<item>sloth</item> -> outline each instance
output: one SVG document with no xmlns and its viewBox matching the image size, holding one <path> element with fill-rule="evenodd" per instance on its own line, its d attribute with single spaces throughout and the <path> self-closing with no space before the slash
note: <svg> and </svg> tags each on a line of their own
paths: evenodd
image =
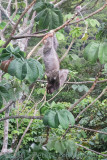
<svg viewBox="0 0 107 160">
<path fill-rule="evenodd" d="M 66 69 L 60 69 L 60 65 L 58 56 L 56 52 L 57 46 L 58 48 L 58 43 L 55 35 L 53 31 L 52 30 L 49 34 L 44 37 L 44 41 L 43 54 L 43 58 L 45 66 L 45 69 L 47 77 L 47 83 L 48 81 L 47 88 L 47 92 L 48 94 L 52 94 L 55 90 L 58 90 L 62 85 L 63 87 L 64 82 L 66 81 L 67 77 L 69 71 Z"/>
</svg>

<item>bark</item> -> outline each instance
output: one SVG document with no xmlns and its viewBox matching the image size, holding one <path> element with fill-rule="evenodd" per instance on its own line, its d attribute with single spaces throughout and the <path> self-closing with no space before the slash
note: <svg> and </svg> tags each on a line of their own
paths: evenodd
<svg viewBox="0 0 107 160">
<path fill-rule="evenodd" d="M 9 150 L 8 147 L 8 137 L 9 123 L 9 119 L 8 119 L 4 121 L 4 133 L 3 144 L 2 149 L 0 155 L 7 153 L 11 153 L 12 151 L 11 147 Z M 5 112 L 5 118 L 9 116 L 9 108 L 7 108 Z"/>
</svg>

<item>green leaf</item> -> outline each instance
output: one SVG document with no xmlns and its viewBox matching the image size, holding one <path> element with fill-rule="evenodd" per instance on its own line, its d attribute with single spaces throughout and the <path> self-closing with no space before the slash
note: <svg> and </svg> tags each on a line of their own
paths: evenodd
<svg viewBox="0 0 107 160">
<path fill-rule="evenodd" d="M 62 110 L 57 111 L 58 119 L 61 126 L 65 129 L 67 129 L 69 125 L 69 120 L 67 115 L 64 109 Z"/>
<path fill-rule="evenodd" d="M 60 25 L 63 24 L 63 16 L 60 10 L 56 8 L 55 7 L 54 12 L 58 15 L 59 19 L 59 23 Z"/>
<path fill-rule="evenodd" d="M 85 33 L 82 38 L 83 41 L 84 39 L 84 41 L 88 39 L 88 35 L 89 34 Z"/>
<path fill-rule="evenodd" d="M 43 74 L 43 69 L 41 64 L 37 61 L 33 59 L 24 60 L 17 58 L 12 61 L 11 62 L 9 65 L 8 69 L 8 73 L 13 76 L 16 76 L 18 79 L 23 80 L 25 78 L 30 82 L 32 83 L 33 82 L 39 77 L 40 78 L 42 78 Z"/>
<path fill-rule="evenodd" d="M 72 85 L 72 87 L 75 91 L 78 87 L 78 85 Z"/>
<path fill-rule="evenodd" d="M 75 54 L 71 54 L 71 57 L 74 59 L 72 60 L 76 60 L 80 58 Z"/>
<path fill-rule="evenodd" d="M 65 110 L 65 111 L 67 115 L 69 120 L 69 125 L 70 123 L 73 127 L 75 123 L 75 119 L 72 113 L 67 110 Z"/>
<path fill-rule="evenodd" d="M 89 22 L 92 27 L 95 27 L 97 24 L 98 28 L 100 24 L 96 19 L 90 19 Z"/>
<path fill-rule="evenodd" d="M 33 8 L 33 10 L 37 10 L 35 11 L 39 12 L 44 8 L 46 7 L 44 2 L 40 2 L 36 3 L 36 4 Z"/>
<path fill-rule="evenodd" d="M 38 95 L 42 94 L 43 96 L 45 93 L 46 89 L 44 88 L 39 88 L 37 92 Z"/>
<path fill-rule="evenodd" d="M 26 63 L 27 71 L 26 79 L 30 82 L 32 83 L 32 82 L 36 81 L 39 75 L 39 72 L 36 61 L 33 59 L 28 59 Z"/>
<path fill-rule="evenodd" d="M 48 115 L 48 123 L 50 127 L 57 128 L 59 124 L 58 121 L 58 119 L 56 117 L 56 112 L 54 111 L 50 111 Z"/>
<path fill-rule="evenodd" d="M 65 147 L 63 143 L 64 142 L 56 141 L 55 146 L 56 151 L 60 153 L 60 154 L 64 153 L 65 149 Z"/>
<path fill-rule="evenodd" d="M 56 36 L 59 41 L 64 40 L 65 40 L 64 34 L 63 34 L 59 32 L 58 33 L 57 31 Z"/>
<path fill-rule="evenodd" d="M 68 140 L 64 143 L 66 143 L 67 153 L 69 158 L 70 157 L 75 158 L 77 153 L 77 147 L 74 141 L 70 140 Z"/>
<path fill-rule="evenodd" d="M 44 107 L 40 108 L 40 114 L 44 114 L 48 109 L 48 107 L 46 106 L 42 106 Z"/>
<path fill-rule="evenodd" d="M 13 76 L 16 76 L 18 79 L 23 80 L 25 78 L 27 71 L 26 71 L 25 66 L 23 68 L 24 62 L 21 59 L 15 59 L 13 61 L 12 60 L 8 68 L 8 73 Z M 22 69 L 24 70 L 23 72 Z M 25 72 L 24 72 L 25 71 Z"/>
<path fill-rule="evenodd" d="M 60 10 L 56 8 L 54 8 L 54 5 L 49 3 L 39 2 L 35 5 L 34 10 L 38 11 L 37 12 L 37 15 L 35 19 L 37 21 L 39 21 L 39 24 L 41 28 L 46 29 L 46 28 L 53 29 L 59 26 L 63 23 L 63 18 L 62 14 Z"/>
<path fill-rule="evenodd" d="M 1 22 L 0 25 L 0 30 L 3 30 L 6 25 L 6 23 L 5 22 Z"/>
<path fill-rule="evenodd" d="M 99 43 L 92 42 L 90 43 L 86 46 L 86 47 L 84 51 L 84 58 L 89 61 L 93 63 L 95 63 L 97 61 L 98 57 Z"/>
<path fill-rule="evenodd" d="M 78 91 L 81 92 L 85 91 L 84 90 L 84 85 L 79 85 L 78 87 Z"/>
<path fill-rule="evenodd" d="M 4 86 L 0 86 L 0 94 L 7 102 L 10 98 L 10 96 L 8 91 Z M 1 101 L 2 103 L 2 100 Z"/>
<path fill-rule="evenodd" d="M 2 46 L 5 42 L 1 40 L 0 41 L 0 46 Z"/>
<path fill-rule="evenodd" d="M 48 115 L 50 111 L 47 111 L 43 118 L 43 122 L 45 126 L 46 125 L 47 127 L 48 123 Z"/>
<path fill-rule="evenodd" d="M 1 108 L 3 104 L 3 100 L 1 94 L 0 96 L 0 108 Z"/>
<path fill-rule="evenodd" d="M 99 58 L 101 64 L 103 64 L 107 62 L 107 43 L 100 43 L 98 54 L 98 58 Z"/>
<path fill-rule="evenodd" d="M 43 68 L 39 61 L 35 60 L 39 73 L 39 78 L 42 79 L 43 75 Z"/>
</svg>

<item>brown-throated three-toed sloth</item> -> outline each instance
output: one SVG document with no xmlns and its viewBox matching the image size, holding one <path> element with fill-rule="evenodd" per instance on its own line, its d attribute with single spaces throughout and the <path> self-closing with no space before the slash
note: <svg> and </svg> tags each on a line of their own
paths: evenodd
<svg viewBox="0 0 107 160">
<path fill-rule="evenodd" d="M 47 77 L 48 84 L 47 85 L 47 93 L 51 94 L 56 90 L 58 89 L 63 85 L 67 78 L 68 72 L 68 70 L 66 69 L 60 69 L 60 66 L 58 56 L 56 52 L 56 51 L 58 44 L 56 37 L 57 36 L 55 36 L 53 31 L 52 30 L 49 34 L 44 37 L 44 41 L 43 54 L 43 59 L 45 64 L 45 68 Z"/>
</svg>

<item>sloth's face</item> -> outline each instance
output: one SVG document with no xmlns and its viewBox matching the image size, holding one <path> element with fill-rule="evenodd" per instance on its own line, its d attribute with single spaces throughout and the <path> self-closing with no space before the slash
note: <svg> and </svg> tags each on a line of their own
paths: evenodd
<svg viewBox="0 0 107 160">
<path fill-rule="evenodd" d="M 48 94 L 52 94 L 55 90 L 53 85 L 51 84 L 47 84 L 47 92 Z"/>
</svg>

